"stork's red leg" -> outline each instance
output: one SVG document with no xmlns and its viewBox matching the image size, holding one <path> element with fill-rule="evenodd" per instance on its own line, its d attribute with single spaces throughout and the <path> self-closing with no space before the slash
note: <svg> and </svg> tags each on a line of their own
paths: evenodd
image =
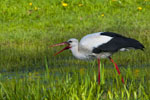
<svg viewBox="0 0 150 100">
<path fill-rule="evenodd" d="M 119 75 L 121 74 L 117 65 L 113 60 L 111 57 L 109 57 L 110 61 L 114 64 L 117 71 Z M 124 80 L 122 76 L 121 79 L 123 84 L 124 84 Z"/>
<path fill-rule="evenodd" d="M 98 59 L 98 83 L 100 86 L 100 59 Z"/>
</svg>

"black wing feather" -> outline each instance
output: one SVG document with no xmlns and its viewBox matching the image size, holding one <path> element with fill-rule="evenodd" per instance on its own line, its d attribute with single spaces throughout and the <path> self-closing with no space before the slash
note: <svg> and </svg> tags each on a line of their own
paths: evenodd
<svg viewBox="0 0 150 100">
<path fill-rule="evenodd" d="M 97 47 L 93 49 L 93 53 L 108 52 L 112 52 L 112 53 L 116 52 L 122 48 L 132 48 L 139 49 L 143 50 L 144 46 L 138 41 L 134 39 L 125 37 L 121 35 L 115 33 L 109 32 L 105 32 L 100 35 L 105 35 L 113 37 L 110 41 Z"/>
<path fill-rule="evenodd" d="M 99 35 L 104 35 L 112 37 L 125 37 L 121 35 L 116 33 L 110 32 L 104 32 Z"/>
</svg>

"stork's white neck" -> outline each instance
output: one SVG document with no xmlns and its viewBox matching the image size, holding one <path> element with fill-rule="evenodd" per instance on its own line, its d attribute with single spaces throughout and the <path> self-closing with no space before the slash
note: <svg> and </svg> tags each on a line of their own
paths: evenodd
<svg viewBox="0 0 150 100">
<path fill-rule="evenodd" d="M 79 51 L 79 45 L 77 45 L 69 49 L 72 51 L 73 56 L 74 56 L 79 59 L 86 59 L 86 56 L 83 52 Z"/>
</svg>

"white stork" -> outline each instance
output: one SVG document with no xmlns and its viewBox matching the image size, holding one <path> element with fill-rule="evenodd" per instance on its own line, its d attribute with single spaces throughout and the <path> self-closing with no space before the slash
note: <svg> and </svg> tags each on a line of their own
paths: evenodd
<svg viewBox="0 0 150 100">
<path fill-rule="evenodd" d="M 70 49 L 75 57 L 79 59 L 86 59 L 97 58 L 98 60 L 98 84 L 100 84 L 100 59 L 103 58 L 109 58 L 110 61 L 114 64 L 117 71 L 120 76 L 120 72 L 119 69 L 117 65 L 113 60 L 111 57 L 112 54 L 118 51 L 126 51 L 130 49 L 139 49 L 143 50 L 144 48 L 144 46 L 138 41 L 134 39 L 125 37 L 121 35 L 111 32 L 98 32 L 96 33 L 89 34 L 83 37 L 80 41 L 80 43 L 77 39 L 73 38 L 69 39 L 67 42 L 63 42 L 58 44 L 52 45 L 51 47 L 62 45 L 68 44 L 67 45 L 64 49 L 63 49 L 55 54 L 56 55 L 60 53 L 65 50 Z M 124 80 L 122 76 L 122 83 L 124 83 Z"/>
</svg>

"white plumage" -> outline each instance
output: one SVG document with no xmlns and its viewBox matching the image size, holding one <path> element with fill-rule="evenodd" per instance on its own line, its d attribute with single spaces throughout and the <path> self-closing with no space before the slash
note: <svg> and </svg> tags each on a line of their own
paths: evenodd
<svg viewBox="0 0 150 100">
<path fill-rule="evenodd" d="M 108 42 L 109 41 L 113 38 L 113 37 L 101 35 L 101 33 L 104 33 L 102 32 L 96 32 L 98 33 L 89 34 L 85 36 L 81 39 L 79 44 L 81 47 L 86 49 L 92 52 L 93 47 L 94 48 L 97 48 L 98 46 Z"/>
</svg>

